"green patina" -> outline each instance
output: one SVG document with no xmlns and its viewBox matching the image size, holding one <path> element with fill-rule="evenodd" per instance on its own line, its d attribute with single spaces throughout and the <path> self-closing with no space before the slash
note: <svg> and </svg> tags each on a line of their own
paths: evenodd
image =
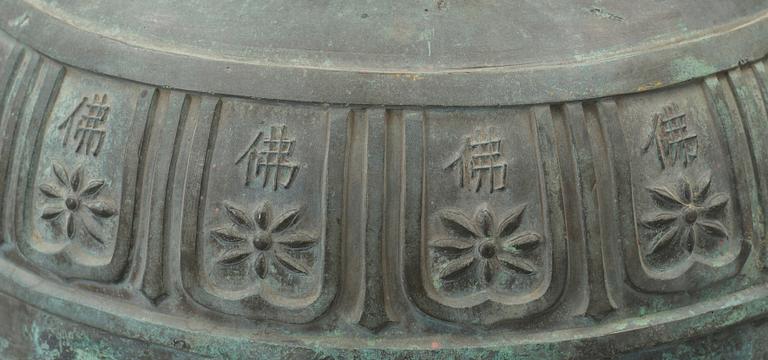
<svg viewBox="0 0 768 360">
<path fill-rule="evenodd" d="M 33 322 L 31 326 L 31 332 L 34 345 L 34 351 L 36 355 L 43 359 L 80 360 L 86 360 L 97 359 L 101 360 L 126 358 L 128 355 L 112 344 L 107 343 L 76 329 L 69 330 L 54 326 L 51 322 L 45 320 Z"/>
<path fill-rule="evenodd" d="M 717 69 L 711 65 L 694 57 L 688 56 L 673 60 L 670 66 L 671 75 L 674 82 L 680 82 L 709 75 L 717 72 Z"/>
<path fill-rule="evenodd" d="M 9 347 L 10 345 L 10 341 L 7 339 L 3 337 L 0 337 L 0 356 L 4 356 L 6 351 Z"/>
</svg>

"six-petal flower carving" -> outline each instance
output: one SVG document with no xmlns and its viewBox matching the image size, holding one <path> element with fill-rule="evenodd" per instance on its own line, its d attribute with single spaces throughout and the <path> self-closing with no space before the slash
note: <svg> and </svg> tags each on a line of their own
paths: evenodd
<svg viewBox="0 0 768 360">
<path fill-rule="evenodd" d="M 272 209 L 270 203 L 266 202 L 249 216 L 245 210 L 234 204 L 225 201 L 224 210 L 232 224 L 217 228 L 210 232 L 212 238 L 226 248 L 222 255 L 217 259 L 217 263 L 226 267 L 250 264 L 259 278 L 263 279 L 268 275 L 271 263 L 278 264 L 294 274 L 305 275 L 311 271 L 311 265 L 302 257 L 294 255 L 313 249 L 317 241 L 308 234 L 293 229 L 299 221 L 301 216 L 300 209 L 289 210 L 273 219 Z"/>
<path fill-rule="evenodd" d="M 647 247 L 647 256 L 656 255 L 674 246 L 679 246 L 690 256 L 701 243 L 706 236 L 719 240 L 728 239 L 728 233 L 725 227 L 719 220 L 723 215 L 730 198 L 726 193 L 718 193 L 710 194 L 711 178 L 711 173 L 704 173 L 693 181 L 683 177 L 677 191 L 665 186 L 653 186 L 647 188 L 651 195 L 656 201 L 660 208 L 647 214 L 640 220 L 645 227 L 657 231 Z"/>
<path fill-rule="evenodd" d="M 105 186 L 105 180 L 95 179 L 88 181 L 84 178 L 82 167 L 77 167 L 71 175 L 62 165 L 53 162 L 52 169 L 56 179 L 56 184 L 41 184 L 39 190 L 51 201 L 43 210 L 41 217 L 50 222 L 56 222 L 63 217 L 63 223 L 67 239 L 72 240 L 81 228 L 93 239 L 100 244 L 104 245 L 104 240 L 96 229 L 97 225 L 92 219 L 107 219 L 113 217 L 118 211 L 107 201 L 99 200 L 99 194 Z"/>
<path fill-rule="evenodd" d="M 541 235 L 531 231 L 517 232 L 522 220 L 526 205 L 522 205 L 516 208 L 502 221 L 497 225 L 493 214 L 486 208 L 481 209 L 474 215 L 474 220 L 458 209 L 447 209 L 440 212 L 438 216 L 450 237 L 432 239 L 428 244 L 434 251 L 444 254 L 450 258 L 444 265 L 435 269 L 437 277 L 444 280 L 452 279 L 467 273 L 473 268 L 478 269 L 477 273 L 486 284 L 493 282 L 495 276 L 503 269 L 520 274 L 532 274 L 538 271 L 535 263 L 531 257 L 531 252 L 539 246 L 543 239 Z"/>
</svg>

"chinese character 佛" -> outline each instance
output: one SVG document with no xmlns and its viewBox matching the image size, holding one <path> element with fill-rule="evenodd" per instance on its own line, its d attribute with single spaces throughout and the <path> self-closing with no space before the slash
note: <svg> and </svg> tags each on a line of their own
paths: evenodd
<svg viewBox="0 0 768 360">
<path fill-rule="evenodd" d="M 473 137 L 466 137 L 463 146 L 455 160 L 448 165 L 445 169 L 458 169 L 459 186 L 470 190 L 479 191 L 486 181 L 490 193 L 505 189 L 506 183 L 507 163 L 503 158 L 500 138 L 492 137 L 493 130 L 489 128 L 488 133 L 484 133 L 478 130 Z"/>
<path fill-rule="evenodd" d="M 642 153 L 647 153 L 653 144 L 655 146 L 662 169 L 674 166 L 679 159 L 685 167 L 697 157 L 698 151 L 698 142 L 697 135 L 689 130 L 687 122 L 688 118 L 686 113 L 680 112 L 677 105 L 673 104 L 665 107 L 664 112 L 655 114 L 653 120 L 653 127 L 647 141 L 642 148 Z"/>
<path fill-rule="evenodd" d="M 76 144 L 75 152 L 89 154 L 94 156 L 98 155 L 103 145 L 106 135 L 106 131 L 105 124 L 107 120 L 110 108 L 107 104 L 107 95 L 94 95 L 92 102 L 87 96 L 83 98 L 72 112 L 58 127 L 58 131 L 64 131 L 63 146 L 66 147 L 70 139 Z"/>
<path fill-rule="evenodd" d="M 290 161 L 296 139 L 286 139 L 287 133 L 286 126 L 271 126 L 269 137 L 263 139 L 264 133 L 260 131 L 247 149 L 238 159 L 234 164 L 238 165 L 247 160 L 245 185 L 250 186 L 256 181 L 259 176 L 264 176 L 261 185 L 264 189 L 271 183 L 275 192 L 279 185 L 287 189 L 293 181 L 299 168 L 299 165 Z M 257 149 L 260 143 L 261 143 L 261 149 Z"/>
</svg>

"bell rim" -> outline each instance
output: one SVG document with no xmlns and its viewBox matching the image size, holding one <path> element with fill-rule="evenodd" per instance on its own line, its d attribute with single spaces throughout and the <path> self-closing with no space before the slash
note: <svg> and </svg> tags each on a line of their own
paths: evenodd
<svg viewBox="0 0 768 360">
<path fill-rule="evenodd" d="M 260 63 L 255 59 L 239 59 L 207 54 L 185 52 L 154 46 L 140 39 L 125 39 L 76 23 L 72 20 L 44 10 L 25 1 L 14 1 L 3 4 L 4 11 L 0 15 L 0 30 L 35 50 L 61 63 L 95 73 L 164 87 L 196 92 L 256 99 L 317 103 L 399 106 L 437 106 L 456 107 L 479 106 L 507 106 L 577 101 L 648 91 L 668 87 L 706 76 L 763 58 L 768 52 L 768 42 L 762 41 L 762 35 L 768 32 L 768 9 L 763 11 L 700 31 L 690 32 L 683 37 L 667 38 L 621 49 L 600 51 L 579 60 L 546 62 L 505 66 L 490 66 L 474 68 L 399 71 L 372 67 L 326 67 Z M 83 56 L 84 52 L 98 56 Z"/>
</svg>

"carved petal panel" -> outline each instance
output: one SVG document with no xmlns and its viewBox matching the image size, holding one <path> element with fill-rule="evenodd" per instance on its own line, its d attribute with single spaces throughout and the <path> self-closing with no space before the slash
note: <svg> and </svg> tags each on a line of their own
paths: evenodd
<svg viewBox="0 0 768 360">
<path fill-rule="evenodd" d="M 309 321 L 322 312 L 335 293 L 338 259 L 328 254 L 338 255 L 342 179 L 345 159 L 343 142 L 347 112 L 317 107 L 293 107 L 257 104 L 233 100 L 222 102 L 212 133 L 212 149 L 203 171 L 203 185 L 197 239 L 188 245 L 197 248 L 195 259 L 185 259 L 183 274 L 186 286 L 196 300 L 208 307 L 225 313 L 296 322 Z M 331 142 L 330 133 L 339 141 Z"/>
<path fill-rule="evenodd" d="M 621 153 L 630 169 L 632 202 L 623 201 L 618 206 L 631 207 L 635 222 L 635 236 L 624 243 L 625 264 L 629 278 L 636 287 L 651 292 L 671 292 L 700 288 L 734 274 L 739 270 L 749 249 L 742 254 L 742 245 L 745 241 L 745 228 L 749 227 L 749 218 L 740 206 L 740 197 L 747 188 L 737 186 L 738 181 L 735 170 L 740 159 L 739 147 L 746 144 L 731 144 L 731 149 L 721 131 L 734 132 L 733 124 L 724 124 L 709 111 L 705 95 L 698 86 L 686 86 L 676 90 L 675 101 L 670 103 L 668 93 L 652 93 L 623 98 L 613 107 L 603 107 L 603 117 L 609 121 L 613 110 L 621 123 L 622 139 L 626 147 Z"/>
<path fill-rule="evenodd" d="M 140 147 L 152 96 L 150 88 L 99 78 L 83 76 L 79 71 L 69 71 L 52 106 L 51 113 L 41 130 L 30 175 L 22 236 L 18 240 L 19 249 L 35 263 L 65 277 L 104 281 L 114 281 L 126 267 L 131 246 L 131 229 L 136 173 Z"/>
<path fill-rule="evenodd" d="M 420 275 L 406 277 L 414 299 L 423 310 L 434 316 L 454 321 L 488 323 L 524 317 L 541 312 L 553 305 L 564 286 L 567 258 L 562 230 L 562 209 L 558 199 L 559 185 L 557 180 L 546 182 L 545 175 L 557 177 L 557 161 L 551 145 L 552 121 L 548 108 L 453 112 L 431 111 L 424 115 L 422 135 L 415 132 L 415 120 L 411 119 L 406 135 L 408 196 L 406 211 L 422 210 L 421 214 L 407 215 L 405 267 L 407 273 Z M 414 188 L 420 184 L 415 179 L 423 179 L 419 189 Z"/>
</svg>

